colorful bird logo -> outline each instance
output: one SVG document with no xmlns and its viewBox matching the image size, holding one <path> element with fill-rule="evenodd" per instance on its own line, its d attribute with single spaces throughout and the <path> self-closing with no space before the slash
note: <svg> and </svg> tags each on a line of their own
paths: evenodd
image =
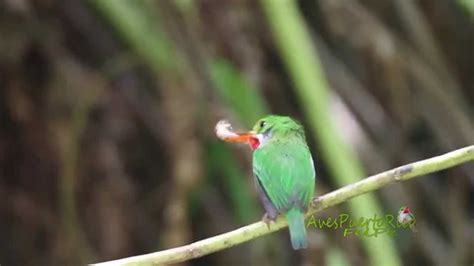
<svg viewBox="0 0 474 266">
<path fill-rule="evenodd" d="M 410 210 L 407 206 L 402 206 L 399 210 L 397 218 L 399 224 L 403 225 L 404 226 L 409 226 L 409 227 L 413 232 L 417 232 L 415 228 L 416 220 L 415 216 Z"/>
</svg>

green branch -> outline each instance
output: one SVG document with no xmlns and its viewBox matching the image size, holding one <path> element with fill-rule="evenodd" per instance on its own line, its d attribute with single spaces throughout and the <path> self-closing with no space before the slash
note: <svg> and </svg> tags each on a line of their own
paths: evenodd
<svg viewBox="0 0 474 266">
<path fill-rule="evenodd" d="M 470 161 L 474 161 L 474 145 L 472 145 L 435 157 L 398 167 L 391 170 L 374 175 L 353 184 L 348 185 L 337 190 L 314 199 L 313 205 L 306 215 L 311 215 L 321 210 L 344 202 L 355 197 L 378 189 L 393 182 L 406 180 L 423 175 L 449 168 Z M 271 224 L 269 229 L 264 222 L 257 222 L 240 228 L 230 232 L 192 243 L 188 245 L 157 252 L 102 263 L 94 264 L 99 266 L 114 265 L 150 265 L 175 263 L 189 260 L 219 251 L 248 241 L 278 230 L 287 226 L 286 222 L 283 218 L 279 218 L 276 222 Z"/>
</svg>

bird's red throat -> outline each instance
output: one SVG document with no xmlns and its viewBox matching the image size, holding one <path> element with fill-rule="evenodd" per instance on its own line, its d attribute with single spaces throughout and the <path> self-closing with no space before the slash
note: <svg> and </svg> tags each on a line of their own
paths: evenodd
<svg viewBox="0 0 474 266">
<path fill-rule="evenodd" d="M 253 150 L 257 149 L 260 145 L 260 141 L 257 137 L 251 136 L 248 141 L 249 144 L 252 149 Z"/>
</svg>

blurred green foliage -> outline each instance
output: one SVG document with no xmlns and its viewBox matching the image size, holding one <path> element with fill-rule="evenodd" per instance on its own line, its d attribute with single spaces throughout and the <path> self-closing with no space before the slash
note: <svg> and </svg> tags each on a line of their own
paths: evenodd
<svg viewBox="0 0 474 266">
<path fill-rule="evenodd" d="M 269 113 L 264 100 L 257 89 L 247 82 L 241 75 L 237 69 L 224 59 L 213 60 L 209 65 L 209 71 L 218 93 L 242 123 L 250 129 L 258 119 Z"/>
</svg>

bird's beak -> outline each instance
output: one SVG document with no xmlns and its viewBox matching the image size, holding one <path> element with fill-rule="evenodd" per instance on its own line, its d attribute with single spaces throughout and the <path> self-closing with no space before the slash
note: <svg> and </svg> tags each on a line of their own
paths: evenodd
<svg viewBox="0 0 474 266">
<path fill-rule="evenodd" d="M 235 143 L 242 142 L 249 142 L 251 138 L 255 137 L 256 132 L 252 131 L 248 131 L 250 132 L 242 133 L 237 133 L 236 136 L 228 137 L 224 139 L 225 141 L 230 142 L 237 142 Z"/>
</svg>

